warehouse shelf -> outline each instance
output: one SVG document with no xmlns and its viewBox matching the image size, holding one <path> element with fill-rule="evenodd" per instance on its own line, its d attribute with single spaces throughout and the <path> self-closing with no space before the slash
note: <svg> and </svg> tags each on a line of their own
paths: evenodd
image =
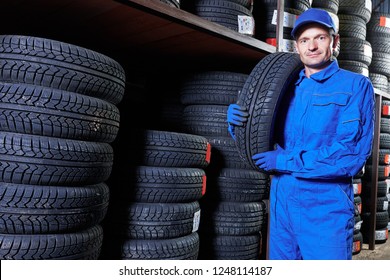
<svg viewBox="0 0 390 280">
<path fill-rule="evenodd" d="M 61 1 L 43 0 L 2 0 L 0 4 L 0 28 L 2 34 L 18 34 L 36 36 L 59 40 L 96 50 L 118 60 L 126 66 L 140 69 L 159 68 L 163 68 L 168 62 L 171 68 L 196 68 L 221 66 L 248 70 L 267 54 L 275 52 L 275 47 L 247 35 L 241 34 L 235 31 L 159 1 L 155 0 L 130 0 L 126 1 L 104 0 L 65 0 Z"/>
</svg>

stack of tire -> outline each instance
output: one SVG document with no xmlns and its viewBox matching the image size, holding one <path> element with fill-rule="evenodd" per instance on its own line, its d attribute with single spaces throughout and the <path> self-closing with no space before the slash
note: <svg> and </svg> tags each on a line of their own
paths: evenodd
<svg viewBox="0 0 390 280">
<path fill-rule="evenodd" d="M 390 28 L 388 23 L 390 22 L 390 14 L 373 11 L 370 20 L 367 24 L 367 40 L 371 43 L 372 47 L 372 61 L 369 67 L 370 75 L 381 85 L 377 88 L 383 88 L 384 92 L 388 92 L 388 87 L 390 76 Z"/>
<path fill-rule="evenodd" d="M 110 183 L 112 197 L 110 207 L 104 224 L 105 232 L 105 239 L 101 259 L 139 259 L 148 260 L 187 259 L 192 260 L 198 258 L 199 248 L 199 236 L 197 232 L 200 221 L 200 209 L 199 200 L 206 191 L 206 175 L 204 170 L 210 162 L 210 145 L 205 137 L 183 133 L 145 129 L 143 130 L 138 129 L 132 132 L 132 138 L 128 145 L 128 150 L 123 150 L 124 158 L 114 171 L 115 180 Z"/>
<path fill-rule="evenodd" d="M 115 140 L 119 127 L 119 112 L 116 104 L 120 102 L 124 94 L 125 76 L 123 68 L 114 60 L 104 55 L 85 48 L 49 39 L 17 35 L 1 35 L 0 40 L 0 207 L 0 259 L 97 259 L 100 253 L 103 237 L 103 231 L 100 223 L 105 217 L 109 201 L 109 190 L 105 182 L 110 175 L 113 161 L 113 150 L 110 143 Z"/>
<path fill-rule="evenodd" d="M 277 15 L 277 8 L 278 0 L 258 0 L 254 3 L 253 12 L 255 18 L 256 28 L 256 32 L 255 37 L 260 40 L 276 47 L 276 37 Z M 283 44 L 283 50 L 293 52 L 294 50 L 293 39 L 291 35 L 291 32 L 296 19 L 300 14 L 310 8 L 310 0 L 303 0 L 293 1 L 289 0 L 284 2 L 283 36 L 284 41 Z"/>
<path fill-rule="evenodd" d="M 249 36 L 254 36 L 254 28 L 255 26 L 252 11 L 253 0 L 188 0 L 181 3 L 181 8 L 200 17 L 228 28 L 239 33 Z"/>
<path fill-rule="evenodd" d="M 207 191 L 200 201 L 202 216 L 199 229 L 200 239 L 200 246 L 199 259 L 259 259 L 263 240 L 261 231 L 266 229 L 266 208 L 263 200 L 268 198 L 269 190 L 269 176 L 251 169 L 240 157 L 233 140 L 229 133 L 226 121 L 228 105 L 237 101 L 237 96 L 249 75 L 243 73 L 223 71 L 204 71 L 189 74 L 183 79 L 180 91 L 181 101 L 185 106 L 183 114 L 183 128 L 188 133 L 205 136 L 211 144 L 211 156 L 210 165 L 206 168 L 207 180 Z"/>
<path fill-rule="evenodd" d="M 338 15 L 340 24 L 340 28 L 339 32 L 340 36 L 340 52 L 338 56 L 338 60 L 340 67 L 370 77 L 369 67 L 372 62 L 372 47 L 370 42 L 366 40 L 367 30 L 366 24 L 368 23 L 371 17 L 372 4 L 370 0 L 339 0 L 339 10 Z"/>
<path fill-rule="evenodd" d="M 361 197 L 362 187 L 362 181 L 361 177 L 363 176 L 364 172 L 364 171 L 359 174 L 353 178 L 354 199 L 355 209 L 355 220 L 354 229 L 353 244 L 353 248 L 352 252 L 354 255 L 360 253 L 363 243 L 363 237 L 361 231 L 362 220 L 361 216 L 362 210 L 362 201 Z"/>
<path fill-rule="evenodd" d="M 372 191 L 372 182 L 371 178 L 372 166 L 372 158 L 371 156 L 367 162 L 366 168 L 367 174 L 363 177 L 362 200 L 362 218 L 363 222 L 361 230 L 363 234 L 363 241 L 368 244 L 369 240 L 371 212 L 375 210 L 375 243 L 384 243 L 388 238 L 388 229 L 387 227 L 389 222 L 388 207 L 388 182 L 390 170 L 390 101 L 386 100 L 383 100 L 381 110 L 381 121 L 380 130 L 379 149 L 378 172 L 377 190 L 376 205 L 376 209 L 371 209 L 373 200 L 371 195 Z"/>
</svg>

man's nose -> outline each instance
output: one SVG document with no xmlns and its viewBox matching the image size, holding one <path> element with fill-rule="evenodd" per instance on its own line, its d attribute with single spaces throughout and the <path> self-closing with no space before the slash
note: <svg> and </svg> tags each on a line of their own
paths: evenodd
<svg viewBox="0 0 390 280">
<path fill-rule="evenodd" d="M 309 40 L 309 47 L 308 45 L 309 49 L 316 49 L 318 45 L 316 40 Z"/>
</svg>

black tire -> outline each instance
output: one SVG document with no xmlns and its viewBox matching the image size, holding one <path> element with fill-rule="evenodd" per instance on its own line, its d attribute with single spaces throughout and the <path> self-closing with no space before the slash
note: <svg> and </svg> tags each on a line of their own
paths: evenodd
<svg viewBox="0 0 390 280">
<path fill-rule="evenodd" d="M 340 51 L 338 57 L 339 60 L 349 60 L 361 62 L 369 66 L 372 60 L 372 48 L 370 42 L 356 38 L 350 38 L 340 38 Z"/>
<path fill-rule="evenodd" d="M 229 236 L 217 235 L 215 236 L 211 235 L 204 236 L 200 235 L 201 242 L 199 252 L 199 259 L 208 260 L 254 260 L 259 259 L 261 249 L 260 241 L 261 243 L 261 233 L 255 235 L 241 236 Z"/>
<path fill-rule="evenodd" d="M 212 136 L 213 137 L 231 137 L 228 131 L 228 126 L 226 121 L 228 105 L 189 105 L 184 108 L 183 115 L 183 127 L 187 133 L 208 137 Z"/>
<path fill-rule="evenodd" d="M 194 232 L 188 235 L 170 239 L 151 240 L 133 239 L 124 239 L 120 240 L 116 239 L 108 239 L 104 246 L 104 254 L 102 258 L 118 260 L 118 259 L 125 260 L 133 259 L 150 260 L 196 260 L 198 257 L 200 240 L 197 232 Z"/>
<path fill-rule="evenodd" d="M 209 199 L 210 197 L 215 201 L 245 202 L 256 202 L 268 198 L 269 194 L 269 188 L 270 180 L 269 176 L 258 171 L 241 169 L 227 168 L 222 168 L 218 173 L 208 173 L 207 184 L 208 188 L 206 195 Z"/>
<path fill-rule="evenodd" d="M 367 6 L 367 1 L 365 0 L 339 0 L 338 14 L 349 14 L 358 16 L 362 18 L 365 22 L 366 23 L 368 23 L 371 17 L 372 9 L 370 6 Z"/>
<path fill-rule="evenodd" d="M 351 60 L 344 60 L 338 59 L 338 61 L 340 68 L 351 71 L 357 73 L 361 74 L 367 77 L 369 76 L 369 66 L 366 64 L 362 62 Z"/>
<path fill-rule="evenodd" d="M 128 150 L 130 153 L 123 152 L 126 154 L 125 162 L 127 162 L 130 157 L 133 163 L 139 165 L 169 167 L 187 167 L 204 168 L 208 166 L 210 162 L 211 152 L 211 147 L 209 141 L 204 136 L 178 132 L 151 130 L 146 130 L 144 131 L 138 131 L 133 134 L 137 137 L 133 137 L 131 145 Z"/>
<path fill-rule="evenodd" d="M 129 205 L 124 205 L 120 208 L 119 205 L 115 205 L 113 210 L 109 215 L 108 226 L 106 230 L 110 235 L 116 235 L 134 239 L 167 239 L 174 238 L 186 235 L 198 230 L 200 215 L 200 207 L 198 201 L 184 203 L 152 203 L 130 202 Z"/>
<path fill-rule="evenodd" d="M 338 13 L 339 5 L 339 0 L 313 0 L 311 6 L 312 8 L 316 8 L 323 9 L 329 12 L 336 14 Z"/>
<path fill-rule="evenodd" d="M 0 181 L 9 183 L 39 185 L 86 185 L 100 183 L 106 181 L 111 173 L 113 161 L 113 150 L 110 144 L 106 143 L 91 142 L 58 138 L 13 133 L 0 131 Z"/>
<path fill-rule="evenodd" d="M 371 12 L 371 16 L 370 20 L 367 24 L 367 36 L 368 40 L 372 40 L 372 38 L 376 37 L 380 37 L 385 41 L 390 38 L 390 30 L 385 24 L 381 24 L 381 19 L 384 18 L 389 18 L 390 14 L 376 11 Z"/>
<path fill-rule="evenodd" d="M 109 200 L 109 190 L 106 184 L 102 183 L 96 185 L 82 186 L 39 186 L 16 184 L 1 183 L 0 188 L 0 233 L 7 234 L 36 234 L 61 233 L 79 231 L 94 226 L 102 221 L 106 214 Z"/>
<path fill-rule="evenodd" d="M 115 104 L 119 103 L 122 99 L 124 95 L 125 85 L 125 74 L 124 70 L 120 64 L 114 60 L 100 53 L 88 49 L 63 42 L 38 37 L 15 35 L 0 35 L 0 80 L 4 82 L 17 83 L 24 83 L 56 88 L 62 90 L 79 93 L 100 98 Z"/>
<path fill-rule="evenodd" d="M 220 0 L 198 0 L 195 4 L 194 9 L 194 13 L 200 17 L 221 25 L 226 27 L 234 31 L 239 32 L 238 16 L 244 16 L 253 17 L 251 11 L 247 8 L 239 4 L 230 1 Z"/>
<path fill-rule="evenodd" d="M 3 260 L 95 260 L 99 258 L 103 240 L 103 228 L 99 225 L 95 226 L 79 232 L 65 233 L 18 235 L 14 234 L 0 234 L 0 259 Z"/>
<path fill-rule="evenodd" d="M 209 166 L 207 167 L 207 171 L 212 173 L 220 171 L 222 167 L 223 168 L 246 169 L 251 168 L 246 162 L 241 159 L 240 155 L 237 150 L 236 146 L 235 141 L 232 137 L 214 137 L 210 136 L 208 139 L 211 145 L 211 157 Z"/>
<path fill-rule="evenodd" d="M 248 76 L 247 74 L 223 71 L 207 71 L 205 72 L 196 73 L 186 76 L 183 80 L 180 87 L 181 103 L 185 105 L 192 105 L 196 104 L 201 105 L 228 105 L 237 101 L 238 95 L 242 88 Z"/>
<path fill-rule="evenodd" d="M 199 168 L 187 168 L 144 166 L 139 166 L 131 173 L 131 177 L 128 182 L 122 182 L 122 191 L 118 194 L 118 199 L 127 198 L 128 201 L 155 203 L 166 203 L 189 202 L 199 200 L 206 191 L 206 175 L 204 170 Z M 115 189 L 119 188 L 121 186 L 116 186 Z"/>
<path fill-rule="evenodd" d="M 380 125 L 380 132 L 383 133 L 389 133 L 390 135 L 390 118 L 381 118 Z"/>
<path fill-rule="evenodd" d="M 238 103 L 248 109 L 250 116 L 247 123 L 242 127 L 236 127 L 236 141 L 239 152 L 243 160 L 247 161 L 250 166 L 255 170 L 259 170 L 251 158 L 255 154 L 271 150 L 274 144 L 274 130 L 278 108 L 285 93 L 289 88 L 291 83 L 296 80 L 300 71 L 304 67 L 297 53 L 281 53 L 277 52 L 265 56 L 253 69 L 248 78 L 238 99 Z"/>
<path fill-rule="evenodd" d="M 249 235 L 259 233 L 265 225 L 265 206 L 264 202 L 248 202 L 244 203 L 240 202 L 219 202 L 218 205 L 212 205 L 213 200 L 201 200 L 202 218 L 200 221 L 200 226 L 199 230 L 202 234 L 207 233 L 218 235 Z"/>
<path fill-rule="evenodd" d="M 370 70 L 369 76 L 374 88 L 381 90 L 385 92 L 388 92 L 389 88 L 389 84 L 387 76 L 382 74 L 374 73 L 371 71 Z"/>
<path fill-rule="evenodd" d="M 361 17 L 353 15 L 341 14 L 338 15 L 339 21 L 339 33 L 342 39 L 343 38 L 351 37 L 354 38 L 358 38 L 362 40 L 366 40 L 367 31 L 367 27 L 365 21 Z"/>
<path fill-rule="evenodd" d="M 71 92 L 62 91 L 51 88 L 25 84 L 0 83 L 0 130 L 10 132 L 30 134 L 53 137 L 90 141 L 105 142 L 109 143 L 114 141 L 118 133 L 120 117 L 119 110 L 116 106 L 103 100 Z"/>
</svg>

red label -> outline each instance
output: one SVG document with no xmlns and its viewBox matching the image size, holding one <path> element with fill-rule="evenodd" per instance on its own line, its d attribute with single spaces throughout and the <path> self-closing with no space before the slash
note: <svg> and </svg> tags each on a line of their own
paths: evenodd
<svg viewBox="0 0 390 280">
<path fill-rule="evenodd" d="M 210 163 L 211 155 L 211 147 L 210 143 L 207 143 L 206 155 L 206 159 L 205 159 L 207 163 Z"/>
<path fill-rule="evenodd" d="M 384 158 L 384 162 L 385 164 L 389 164 L 390 159 L 390 155 L 388 154 L 386 154 Z"/>
<path fill-rule="evenodd" d="M 389 176 L 390 168 L 389 166 L 386 166 L 384 172 L 385 170 L 385 175 L 384 173 L 385 177 L 388 177 Z"/>
<path fill-rule="evenodd" d="M 361 249 L 361 242 L 359 241 L 355 241 L 353 244 L 353 252 L 359 252 Z"/>
<path fill-rule="evenodd" d="M 266 41 L 266 43 L 276 47 L 276 38 L 267 38 Z"/>
<path fill-rule="evenodd" d="M 206 186 L 207 178 L 205 174 L 202 179 L 202 197 L 206 192 Z"/>
<path fill-rule="evenodd" d="M 387 116 L 390 114 L 389 105 L 383 105 L 382 108 L 382 115 Z"/>
</svg>

